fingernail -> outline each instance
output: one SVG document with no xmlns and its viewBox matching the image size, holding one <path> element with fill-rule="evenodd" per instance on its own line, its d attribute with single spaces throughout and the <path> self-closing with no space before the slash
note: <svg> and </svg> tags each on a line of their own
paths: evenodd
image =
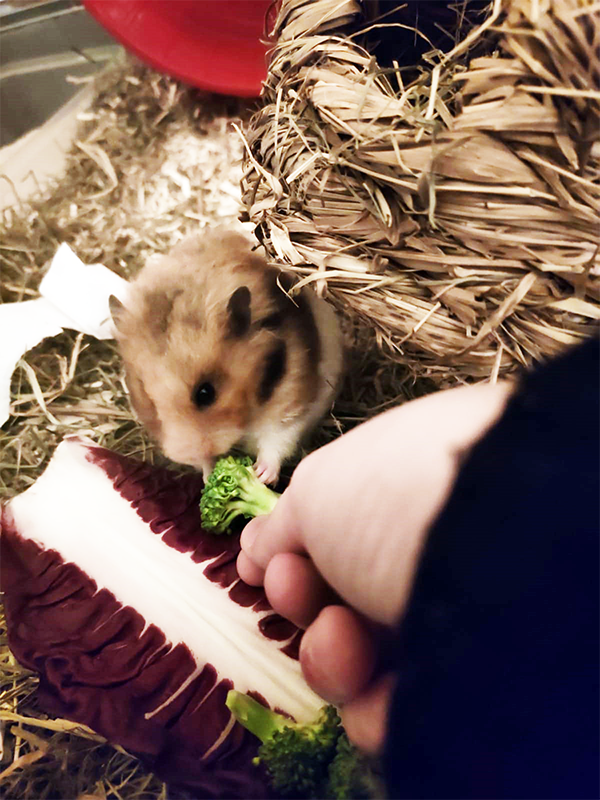
<svg viewBox="0 0 600 800">
<path fill-rule="evenodd" d="M 251 586 L 259 586 L 263 585 L 264 579 L 264 571 L 258 567 L 244 551 L 241 551 L 237 558 L 236 565 L 238 574 L 243 582 Z"/>
<path fill-rule="evenodd" d="M 311 637 L 305 635 L 302 639 L 300 647 L 299 658 L 303 674 L 309 686 L 327 702 L 340 707 L 347 699 L 346 694 L 339 693 L 335 688 L 331 686 L 331 676 L 324 674 L 322 667 L 322 659 L 317 647 L 317 654 L 311 642 Z"/>
<path fill-rule="evenodd" d="M 249 553 L 252 549 L 254 543 L 259 532 L 261 523 L 257 518 L 249 521 L 247 525 L 244 528 L 241 535 L 240 542 L 242 549 Z"/>
</svg>

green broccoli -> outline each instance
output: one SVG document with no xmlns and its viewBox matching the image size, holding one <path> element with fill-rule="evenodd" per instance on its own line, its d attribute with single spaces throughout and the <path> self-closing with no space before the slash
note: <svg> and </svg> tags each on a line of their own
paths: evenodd
<svg viewBox="0 0 600 800">
<path fill-rule="evenodd" d="M 215 533 L 229 533 L 229 527 L 234 519 L 239 516 L 244 516 L 249 518 L 270 513 L 281 495 L 261 483 L 254 470 L 252 460 L 249 456 L 227 456 L 218 460 L 207 480 L 201 498 L 200 507 L 202 523 L 205 530 Z"/>
<path fill-rule="evenodd" d="M 255 764 L 262 763 L 269 774 L 273 786 L 283 797 L 320 798 L 325 797 L 329 764 L 335 758 L 337 741 L 343 730 L 337 711 L 332 705 L 324 706 L 314 723 L 302 725 L 265 707 L 247 695 L 231 690 L 227 694 L 226 704 L 238 722 L 261 740 Z"/>
<path fill-rule="evenodd" d="M 382 781 L 377 776 L 371 759 L 359 751 L 349 740 L 346 734 L 343 730 L 336 743 L 336 754 L 329 766 L 327 783 L 323 796 L 329 800 L 368 800 L 372 798 L 385 796 L 385 791 Z"/>
</svg>

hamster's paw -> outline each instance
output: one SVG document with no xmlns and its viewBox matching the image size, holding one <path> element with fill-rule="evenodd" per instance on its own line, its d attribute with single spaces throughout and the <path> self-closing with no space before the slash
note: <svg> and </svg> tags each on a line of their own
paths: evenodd
<svg viewBox="0 0 600 800">
<path fill-rule="evenodd" d="M 215 458 L 208 458 L 202 460 L 199 471 L 201 472 L 204 483 L 206 483 L 207 480 L 215 465 Z"/>
<path fill-rule="evenodd" d="M 269 484 L 276 484 L 279 477 L 280 467 L 280 463 L 273 460 L 268 460 L 259 456 L 254 468 L 257 476 L 262 483 Z"/>
</svg>

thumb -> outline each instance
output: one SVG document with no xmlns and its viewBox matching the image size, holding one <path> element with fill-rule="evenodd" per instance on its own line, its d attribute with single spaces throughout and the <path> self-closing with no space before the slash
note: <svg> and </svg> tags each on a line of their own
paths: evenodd
<svg viewBox="0 0 600 800">
<path fill-rule="evenodd" d="M 300 649 L 300 661 L 304 675 L 311 688 L 327 701 L 340 707 L 340 715 L 347 735 L 356 746 L 367 753 L 376 754 L 382 749 L 387 723 L 388 710 L 395 680 L 391 673 L 373 680 L 377 657 L 377 641 L 372 628 L 358 614 L 343 606 L 330 605 L 325 607 L 305 632 Z"/>
<path fill-rule="evenodd" d="M 288 488 L 283 494 L 272 512 L 268 515 L 257 517 L 249 521 L 242 531 L 240 542 L 242 549 L 237 560 L 237 569 L 241 579 L 250 585 L 263 585 L 265 568 L 276 553 L 293 553 L 302 554 L 306 552 L 297 518 L 290 510 L 290 489 Z"/>
</svg>

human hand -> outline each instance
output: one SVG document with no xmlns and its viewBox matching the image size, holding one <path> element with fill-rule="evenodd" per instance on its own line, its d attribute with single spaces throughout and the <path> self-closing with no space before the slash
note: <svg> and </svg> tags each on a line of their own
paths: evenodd
<svg viewBox="0 0 600 800">
<path fill-rule="evenodd" d="M 377 666 L 382 630 L 398 624 L 408 599 L 420 553 L 427 533 L 449 496 L 463 456 L 499 417 L 512 390 L 510 383 L 459 388 L 428 396 L 380 415 L 305 458 L 296 469 L 290 483 L 271 515 L 252 520 L 243 531 L 237 566 L 241 578 L 251 585 L 263 585 L 273 609 L 305 629 L 299 658 L 307 681 L 325 700 L 341 706 L 342 720 L 351 739 L 366 751 L 377 752 L 382 746 L 393 679 L 391 675 L 378 675 Z"/>
</svg>

